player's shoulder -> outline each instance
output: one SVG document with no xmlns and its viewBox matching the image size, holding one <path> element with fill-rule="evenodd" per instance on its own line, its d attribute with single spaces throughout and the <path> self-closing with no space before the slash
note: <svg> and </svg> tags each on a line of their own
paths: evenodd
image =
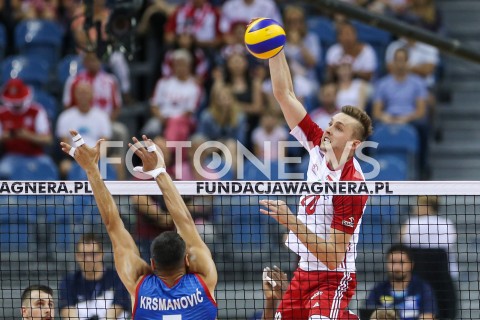
<svg viewBox="0 0 480 320">
<path fill-rule="evenodd" d="M 347 161 L 344 166 L 342 170 L 340 180 L 343 181 L 365 181 L 365 177 L 364 177 L 362 169 L 358 161 L 353 157 Z"/>
</svg>

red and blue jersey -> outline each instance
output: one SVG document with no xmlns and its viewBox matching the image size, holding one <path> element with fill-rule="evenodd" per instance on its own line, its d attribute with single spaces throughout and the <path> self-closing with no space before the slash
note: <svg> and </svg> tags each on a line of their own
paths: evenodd
<svg viewBox="0 0 480 320">
<path fill-rule="evenodd" d="M 197 274 L 186 274 L 175 283 L 171 288 L 162 280 L 154 274 L 150 274 L 143 277 L 137 287 L 135 298 L 135 304 L 133 312 L 133 319 L 138 320 L 189 320 L 200 319 L 205 320 L 216 319 L 217 311 L 217 305 L 204 282 Z"/>
</svg>

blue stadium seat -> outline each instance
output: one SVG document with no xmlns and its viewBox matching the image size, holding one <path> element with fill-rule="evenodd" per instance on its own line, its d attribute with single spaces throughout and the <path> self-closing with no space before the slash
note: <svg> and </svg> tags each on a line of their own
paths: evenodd
<svg viewBox="0 0 480 320">
<path fill-rule="evenodd" d="M 321 42 L 323 53 L 332 45 L 336 42 L 336 32 L 334 23 L 330 19 L 323 17 L 311 17 L 307 19 L 307 26 L 308 30 L 313 32 L 317 34 Z"/>
<path fill-rule="evenodd" d="M 77 162 L 73 162 L 70 170 L 67 175 L 67 179 L 73 181 L 87 181 L 88 179 L 86 174 L 84 170 L 79 166 Z M 102 172 L 101 171 L 102 177 L 105 180 L 117 180 L 117 174 L 113 165 L 109 164 L 108 163 L 106 167 L 107 169 L 106 173 Z M 102 160 L 100 160 L 100 168 L 102 168 L 101 164 Z"/>
<path fill-rule="evenodd" d="M 51 95 L 44 91 L 39 89 L 35 89 L 33 92 L 33 100 L 38 103 L 42 105 L 46 111 L 49 119 L 51 123 L 54 123 L 57 117 L 59 111 L 57 102 L 55 98 Z"/>
<path fill-rule="evenodd" d="M 359 237 L 359 245 L 364 248 L 367 247 L 371 248 L 380 247 L 385 243 L 391 243 L 392 230 L 398 224 L 399 218 L 398 206 L 399 198 L 392 196 L 378 196 L 376 197 L 370 197 L 364 212 Z"/>
<path fill-rule="evenodd" d="M 308 30 L 316 34 L 320 40 L 322 50 L 321 55 L 321 59 L 320 63 L 316 66 L 316 72 L 319 79 L 323 79 L 324 75 L 324 69 L 325 65 L 326 53 L 329 47 L 336 43 L 336 32 L 334 23 L 331 20 L 324 17 L 311 17 L 307 19 L 307 26 Z"/>
<path fill-rule="evenodd" d="M 49 65 L 49 67 L 55 65 L 59 58 L 62 45 L 63 35 L 63 31 L 57 23 L 51 21 L 41 20 L 27 20 L 19 23 L 15 29 L 15 46 L 19 51 L 22 54 L 39 57 L 46 61 Z"/>
<path fill-rule="evenodd" d="M 49 80 L 48 64 L 43 59 L 17 55 L 19 56 L 11 56 L 4 60 L 2 64 L 1 78 L 1 82 L 5 83 L 11 78 L 19 78 L 29 85 L 40 88 L 44 86 Z"/>
<path fill-rule="evenodd" d="M 5 55 L 5 51 L 7 47 L 7 33 L 4 25 L 0 23 L 0 61 L 3 60 L 3 59 Z"/>
<path fill-rule="evenodd" d="M 265 161 L 261 160 L 261 162 L 258 166 L 252 162 L 245 158 L 244 167 L 244 180 L 249 181 L 260 181 L 279 180 L 279 176 L 278 172 L 279 168 L 279 164 L 278 161 Z M 268 170 L 262 170 L 263 165 Z M 270 170 L 270 173 L 267 171 Z"/>
<path fill-rule="evenodd" d="M 68 55 L 61 60 L 57 66 L 57 78 L 62 86 L 62 89 L 68 77 L 76 75 L 79 71 L 83 69 L 82 58 L 78 55 Z"/>
<path fill-rule="evenodd" d="M 241 196 L 238 205 L 231 205 L 232 225 L 232 237 L 234 248 L 249 247 L 247 248 L 258 249 L 265 245 L 268 245 L 268 222 L 269 218 L 260 213 L 259 198 L 258 196 Z"/>
<path fill-rule="evenodd" d="M 408 163 L 402 158 L 397 157 L 394 155 L 378 155 L 376 158 L 380 165 L 380 172 L 378 176 L 373 180 L 386 181 L 403 181 L 408 179 Z"/>
<path fill-rule="evenodd" d="M 59 180 L 59 174 L 57 166 L 49 156 L 45 155 L 40 157 L 32 157 L 18 156 L 14 162 L 12 162 L 12 169 L 10 177 L 11 180 L 37 180 L 41 181 L 54 180 Z"/>
<path fill-rule="evenodd" d="M 1 252 L 28 252 L 29 243 L 33 243 L 35 236 L 34 232 L 36 220 L 36 207 L 28 204 L 30 200 L 28 196 L 0 196 L 0 248 Z"/>
<path fill-rule="evenodd" d="M 373 157 L 380 155 L 391 155 L 403 160 L 403 162 L 407 163 L 410 170 L 408 176 L 411 177 L 415 176 L 417 169 L 417 161 L 419 150 L 419 138 L 417 130 L 412 125 L 406 124 L 399 125 L 381 124 L 376 125 L 373 133 L 371 137 L 371 140 L 378 143 L 378 147 L 372 151 Z"/>
</svg>

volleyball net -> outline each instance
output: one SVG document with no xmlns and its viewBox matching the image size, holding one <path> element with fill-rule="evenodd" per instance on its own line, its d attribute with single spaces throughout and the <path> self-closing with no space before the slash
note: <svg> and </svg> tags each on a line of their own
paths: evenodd
<svg viewBox="0 0 480 320">
<path fill-rule="evenodd" d="M 358 283 L 355 296 L 348 307 L 363 319 L 367 319 L 375 307 L 392 308 L 405 317 L 422 313 L 420 305 L 428 298 L 408 291 L 377 292 L 375 297 L 373 288 L 392 276 L 387 267 L 387 252 L 392 245 L 402 243 L 410 248 L 415 278 L 423 279 L 432 290 L 438 319 L 480 319 L 477 216 L 480 212 L 480 182 L 429 182 L 407 181 L 329 182 L 308 183 L 301 181 L 188 181 L 175 183 L 191 212 L 200 234 L 212 252 L 219 274 L 216 296 L 219 308 L 218 319 L 260 319 L 263 306 L 262 272 L 265 267 L 279 266 L 291 278 L 299 259 L 284 245 L 287 229 L 260 212 L 259 199 L 282 199 L 296 213 L 301 194 L 328 197 L 339 195 L 369 195 L 358 238 L 356 266 Z M 0 242 L 1 252 L 0 289 L 1 299 L 0 318 L 9 319 L 20 317 L 20 298 L 22 290 L 32 284 L 45 284 L 54 289 L 58 308 L 66 305 L 71 298 L 63 281 L 67 275 L 87 266 L 86 259 L 77 254 L 86 248 L 74 245 L 89 233 L 99 237 L 104 247 L 89 250 L 102 250 L 105 267 L 113 267 L 113 257 L 110 244 L 88 182 L 81 181 L 4 181 L 0 183 Z M 120 182 L 106 181 L 107 187 L 114 197 L 125 225 L 137 242 L 142 256 L 148 261 L 150 241 L 163 231 L 173 229 L 157 185 L 151 181 Z M 99 305 L 84 302 L 94 297 L 77 297 L 77 307 L 87 309 L 100 309 Z M 86 310 L 84 318 L 95 319 L 95 312 Z M 101 255 L 93 255 L 97 263 Z M 95 299 L 107 299 L 99 294 Z"/>
</svg>

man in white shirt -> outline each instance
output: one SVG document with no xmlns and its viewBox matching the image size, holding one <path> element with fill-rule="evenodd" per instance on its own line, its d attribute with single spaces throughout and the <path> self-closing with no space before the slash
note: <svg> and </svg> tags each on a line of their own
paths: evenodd
<svg viewBox="0 0 480 320">
<path fill-rule="evenodd" d="M 220 24 L 220 31 L 224 34 L 229 34 L 231 27 L 235 22 L 242 21 L 247 22 L 254 18 L 263 17 L 270 18 L 282 24 L 282 20 L 280 12 L 277 6 L 273 0 L 229 0 L 224 3 L 222 8 Z"/>
<path fill-rule="evenodd" d="M 93 93 L 92 85 L 88 82 L 84 81 L 78 83 L 75 87 L 74 92 L 76 105 L 63 111 L 58 117 L 56 129 L 56 135 L 61 142 L 72 143 L 69 129 L 76 129 L 83 137 L 86 143 L 90 145 L 95 145 L 100 138 L 109 139 L 112 134 L 112 128 L 111 121 L 107 113 L 101 109 L 92 107 Z M 65 157 L 60 164 L 60 169 L 62 176 L 66 176 L 71 167 L 72 161 L 70 157 Z"/>
<path fill-rule="evenodd" d="M 395 53 L 398 49 L 403 48 L 407 50 L 409 58 L 408 63 L 410 71 L 424 79 L 429 87 L 433 86 L 435 83 L 434 73 L 440 59 L 438 49 L 427 44 L 419 42 L 413 39 L 405 38 L 401 38 L 389 44 L 386 53 L 386 63 L 390 72 L 392 67 Z"/>
</svg>

